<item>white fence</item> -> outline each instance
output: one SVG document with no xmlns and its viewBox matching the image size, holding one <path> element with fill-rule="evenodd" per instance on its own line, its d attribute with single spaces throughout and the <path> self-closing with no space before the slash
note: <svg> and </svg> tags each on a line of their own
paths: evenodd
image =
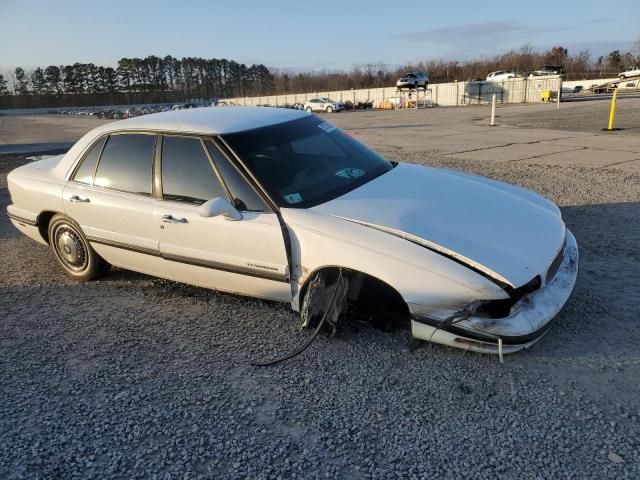
<svg viewBox="0 0 640 480">
<path fill-rule="evenodd" d="M 497 101 L 503 103 L 527 103 L 540 102 L 543 90 L 550 90 L 557 91 L 562 85 L 562 79 L 558 76 L 540 78 L 535 77 L 511 79 L 500 82 L 458 82 L 438 84 L 430 84 L 428 93 L 434 105 L 453 106 L 491 103 L 492 94 L 496 94 Z M 387 100 L 399 96 L 395 87 L 382 88 L 316 92 L 293 94 L 234 98 L 224 99 L 225 103 L 246 106 L 283 106 L 301 103 L 316 97 L 327 97 L 340 102 L 372 102 L 374 107 L 378 107 Z"/>
<path fill-rule="evenodd" d="M 620 80 L 617 76 L 612 78 L 596 79 L 588 79 L 569 81 L 565 81 L 562 85 L 564 89 L 568 88 L 572 89 L 577 86 L 581 86 L 585 89 L 591 88 L 591 87 L 604 84 L 611 82 L 616 82 Z"/>
</svg>

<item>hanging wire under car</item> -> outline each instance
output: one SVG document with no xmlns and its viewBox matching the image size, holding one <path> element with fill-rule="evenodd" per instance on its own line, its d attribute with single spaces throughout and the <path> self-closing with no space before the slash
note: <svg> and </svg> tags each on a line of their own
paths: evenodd
<svg viewBox="0 0 640 480">
<path fill-rule="evenodd" d="M 304 343 L 294 350 L 287 354 L 273 359 L 255 359 L 248 362 L 253 366 L 270 366 L 290 359 L 298 355 L 308 348 L 310 344 L 314 341 L 332 309 L 333 309 L 337 292 L 342 281 L 342 270 L 340 267 L 339 272 L 329 305 L 323 315 L 323 316 L 316 327 L 313 333 Z"/>
</svg>

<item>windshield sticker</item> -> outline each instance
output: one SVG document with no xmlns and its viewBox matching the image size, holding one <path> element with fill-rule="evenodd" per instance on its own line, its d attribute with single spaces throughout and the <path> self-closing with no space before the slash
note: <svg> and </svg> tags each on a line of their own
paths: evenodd
<svg viewBox="0 0 640 480">
<path fill-rule="evenodd" d="M 357 168 L 344 168 L 335 172 L 335 175 L 338 176 L 345 178 L 357 178 L 363 176 L 365 173 L 365 171 L 361 169 Z"/>
<path fill-rule="evenodd" d="M 336 129 L 337 127 L 334 126 L 327 122 L 325 122 L 318 125 L 318 127 L 328 133 Z"/>
<path fill-rule="evenodd" d="M 293 194 L 284 195 L 283 197 L 286 202 L 290 204 L 295 204 L 300 203 L 303 201 L 302 196 L 298 193 L 291 193 Z"/>
</svg>

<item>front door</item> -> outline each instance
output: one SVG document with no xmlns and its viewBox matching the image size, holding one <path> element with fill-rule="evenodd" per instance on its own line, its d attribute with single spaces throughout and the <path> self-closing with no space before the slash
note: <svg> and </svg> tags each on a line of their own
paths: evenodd
<svg viewBox="0 0 640 480">
<path fill-rule="evenodd" d="M 160 232 L 160 251 L 175 279 L 219 290 L 287 302 L 291 301 L 288 264 L 284 240 L 277 215 L 268 209 L 248 184 L 241 185 L 242 177 L 213 144 L 194 137 L 165 136 L 162 143 L 161 178 L 162 199 L 157 202 L 154 215 Z M 217 197 L 228 198 L 242 211 L 242 220 L 232 221 L 223 216 L 203 217 L 199 213 L 202 203 Z"/>
</svg>

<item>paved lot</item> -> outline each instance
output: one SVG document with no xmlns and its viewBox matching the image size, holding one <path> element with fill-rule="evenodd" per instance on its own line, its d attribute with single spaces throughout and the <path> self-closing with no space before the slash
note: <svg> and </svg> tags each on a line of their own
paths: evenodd
<svg viewBox="0 0 640 480">
<path fill-rule="evenodd" d="M 108 122 L 89 116 L 51 115 L 30 115 L 26 116 L 6 116 L 0 117 L 0 154 L 27 153 L 50 151 L 65 151 L 85 133 L 99 125 Z"/>
<path fill-rule="evenodd" d="M 635 112 L 624 117 L 627 129 L 614 132 L 602 132 L 601 127 L 607 124 L 608 106 L 606 102 L 599 101 L 562 104 L 559 111 L 552 105 L 511 105 L 498 108 L 495 128 L 489 126 L 490 109 L 486 107 L 447 108 L 382 112 L 359 112 L 328 117 L 337 125 L 354 133 L 357 137 L 378 150 L 390 154 L 427 151 L 440 154 L 442 158 L 451 158 L 505 162 L 519 162 L 538 165 L 579 166 L 601 167 L 614 165 L 632 171 L 640 171 L 640 98 L 621 101 L 618 111 Z"/>
<path fill-rule="evenodd" d="M 47 249 L 21 236 L 0 213 L 0 474 L 0 478 L 278 478 L 640 478 L 640 368 L 638 311 L 640 306 L 640 137 L 505 126 L 486 127 L 486 107 L 410 112 L 369 112 L 330 116 L 333 121 L 393 159 L 460 169 L 523 185 L 556 200 L 581 247 L 581 272 L 574 295 L 561 314 L 557 326 L 530 351 L 508 357 L 502 365 L 494 358 L 437 346 L 408 350 L 408 331 L 385 333 L 355 322 L 343 322 L 335 338 L 320 337 L 301 357 L 271 368 L 250 368 L 248 360 L 288 349 L 306 336 L 287 306 L 194 288 L 118 270 L 100 281 L 76 285 L 62 276 Z M 7 144 L 69 141 L 96 123 L 93 119 L 72 118 L 61 136 L 41 130 L 20 128 L 15 138 L 2 133 L 0 141 Z M 6 171 L 25 161 L 23 155 L 1 155 L 0 160 L 0 208 L 8 203 Z M 507 107 L 499 113 L 520 118 L 540 107 Z"/>
</svg>

